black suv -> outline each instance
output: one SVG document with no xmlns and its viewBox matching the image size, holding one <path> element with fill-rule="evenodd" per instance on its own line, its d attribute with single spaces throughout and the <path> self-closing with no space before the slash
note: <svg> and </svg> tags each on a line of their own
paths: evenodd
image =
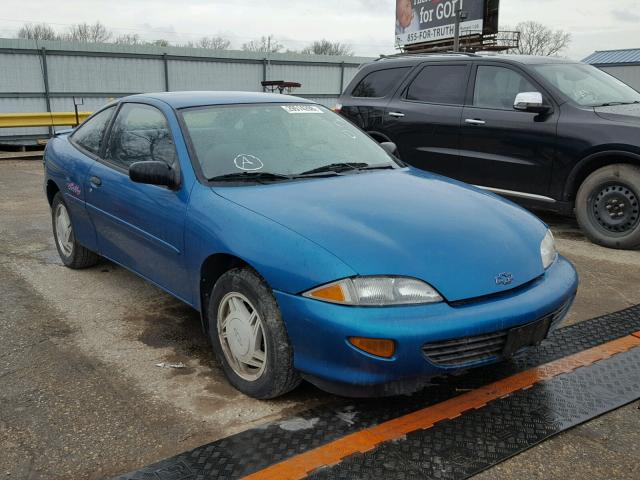
<svg viewBox="0 0 640 480">
<path fill-rule="evenodd" d="M 555 58 L 500 55 L 450 54 L 426 55 L 414 54 L 380 59 L 362 67 L 341 96 L 335 109 L 380 142 L 395 142 L 402 160 L 415 167 L 449 176 L 508 197 L 529 206 L 570 214 L 574 211 L 585 234 L 596 243 L 615 248 L 640 248 L 640 93 L 611 76 L 592 66 Z"/>
</svg>

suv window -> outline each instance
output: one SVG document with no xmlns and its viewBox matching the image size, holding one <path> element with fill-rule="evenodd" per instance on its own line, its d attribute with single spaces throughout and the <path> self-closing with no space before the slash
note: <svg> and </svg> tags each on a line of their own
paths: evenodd
<svg viewBox="0 0 640 480">
<path fill-rule="evenodd" d="M 409 86 L 406 97 L 408 100 L 412 100 L 431 103 L 444 104 L 462 105 L 464 101 L 465 93 L 467 82 L 467 66 L 463 65 L 430 65 L 424 67 Z"/>
<path fill-rule="evenodd" d="M 71 137 L 72 141 L 82 148 L 92 153 L 97 155 L 100 151 L 105 130 L 114 111 L 114 107 L 110 107 L 91 117 L 81 125 Z"/>
<path fill-rule="evenodd" d="M 374 71 L 363 78 L 354 89 L 352 93 L 352 97 L 358 97 L 379 98 L 384 97 L 390 93 L 391 89 L 397 86 L 402 78 L 411 67 L 396 68 Z"/>
<path fill-rule="evenodd" d="M 538 91 L 539 89 L 533 85 L 523 76 L 517 72 L 508 68 L 495 66 L 478 66 L 477 71 L 474 92 L 473 106 L 483 108 L 512 110 L 515 99 L 518 93 L 527 92 Z"/>
<path fill-rule="evenodd" d="M 118 166 L 127 169 L 133 163 L 143 161 L 162 161 L 172 166 L 176 163 L 177 157 L 167 121 L 164 115 L 156 108 L 148 105 L 127 103 L 120 109 L 113 126 L 105 155 L 105 159 Z"/>
</svg>

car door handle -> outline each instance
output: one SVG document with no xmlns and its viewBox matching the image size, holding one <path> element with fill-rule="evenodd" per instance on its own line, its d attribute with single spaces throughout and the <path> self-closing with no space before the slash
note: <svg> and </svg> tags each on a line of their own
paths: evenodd
<svg viewBox="0 0 640 480">
<path fill-rule="evenodd" d="M 405 115 L 404 113 L 398 112 L 388 112 L 388 115 L 393 117 L 400 118 L 404 117 Z"/>
<path fill-rule="evenodd" d="M 96 176 L 92 176 L 91 178 L 90 176 L 90 182 L 93 186 L 97 187 L 101 186 L 102 182 L 100 178 Z"/>
<path fill-rule="evenodd" d="M 480 126 L 481 125 L 485 125 L 486 123 L 485 121 L 477 119 L 466 119 L 465 122 L 467 124 Z"/>
</svg>

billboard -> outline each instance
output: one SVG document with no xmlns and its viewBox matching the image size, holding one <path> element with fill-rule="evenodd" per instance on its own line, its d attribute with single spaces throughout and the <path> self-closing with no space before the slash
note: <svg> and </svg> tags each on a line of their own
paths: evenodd
<svg viewBox="0 0 640 480">
<path fill-rule="evenodd" d="M 420 43 L 435 42 L 450 39 L 454 37 L 455 20 L 457 11 L 461 9 L 467 14 L 466 19 L 460 23 L 460 36 L 471 33 L 477 34 L 482 33 L 486 8 L 486 0 L 396 0 L 396 45 L 402 46 Z"/>
</svg>

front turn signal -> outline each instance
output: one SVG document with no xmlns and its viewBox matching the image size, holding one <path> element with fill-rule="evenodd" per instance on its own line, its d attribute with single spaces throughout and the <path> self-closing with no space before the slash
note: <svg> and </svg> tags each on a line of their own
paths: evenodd
<svg viewBox="0 0 640 480">
<path fill-rule="evenodd" d="M 395 343 L 393 340 L 383 339 L 377 339 L 361 337 L 349 337 L 349 342 L 354 346 L 359 349 L 372 355 L 384 358 L 391 358 L 395 352 Z"/>
</svg>

